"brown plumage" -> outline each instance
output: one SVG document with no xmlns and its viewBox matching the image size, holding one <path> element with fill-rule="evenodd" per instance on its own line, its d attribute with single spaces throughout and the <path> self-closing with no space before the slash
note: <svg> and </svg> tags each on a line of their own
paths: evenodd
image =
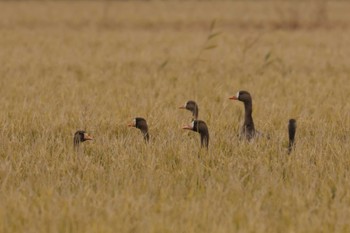
<svg viewBox="0 0 350 233">
<path fill-rule="evenodd" d="M 78 148 L 80 144 L 81 143 L 88 140 L 93 140 L 93 137 L 87 133 L 83 130 L 79 130 L 75 132 L 74 137 L 74 148 Z"/>
<path fill-rule="evenodd" d="M 132 123 L 128 124 L 129 127 L 134 127 L 140 129 L 141 133 L 142 132 L 145 142 L 149 142 L 149 136 L 148 127 L 147 123 L 145 119 L 140 117 L 135 117 Z"/>
<path fill-rule="evenodd" d="M 181 109 L 185 109 L 190 111 L 191 113 L 192 111 L 192 117 L 193 119 L 191 120 L 197 120 L 198 118 L 199 109 L 197 103 L 195 101 L 191 100 L 190 100 L 186 102 L 185 105 L 178 107 Z"/>
<path fill-rule="evenodd" d="M 189 125 L 183 126 L 183 129 L 186 129 L 194 131 L 199 133 L 200 134 L 201 146 L 202 147 L 206 147 L 208 150 L 209 142 L 209 133 L 208 128 L 205 122 L 201 120 L 193 120 L 191 124 Z"/>
<path fill-rule="evenodd" d="M 256 130 L 254 124 L 252 116 L 252 110 L 253 112 L 252 103 L 252 98 L 249 92 L 245 91 L 239 91 L 236 95 L 229 98 L 229 99 L 233 100 L 237 100 L 243 102 L 244 104 L 245 110 L 245 114 L 244 123 L 241 129 L 240 135 L 241 139 L 242 137 L 248 140 L 250 140 L 256 136 L 260 135 L 261 133 Z"/>
<path fill-rule="evenodd" d="M 295 135 L 297 126 L 296 121 L 295 119 L 290 119 L 289 122 L 288 126 L 289 140 L 288 150 L 288 154 L 290 154 L 295 147 Z"/>
</svg>

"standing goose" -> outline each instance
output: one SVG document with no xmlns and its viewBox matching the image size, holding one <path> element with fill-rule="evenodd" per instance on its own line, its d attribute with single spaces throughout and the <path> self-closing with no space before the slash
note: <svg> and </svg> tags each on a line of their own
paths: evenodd
<svg viewBox="0 0 350 233">
<path fill-rule="evenodd" d="M 129 127 L 134 127 L 140 129 L 144 137 L 145 142 L 148 142 L 149 140 L 148 126 L 146 121 L 145 119 L 140 117 L 135 117 L 137 118 L 134 118 L 132 123 L 128 124 Z"/>
<path fill-rule="evenodd" d="M 184 104 L 185 105 L 179 107 L 180 109 L 184 109 L 188 110 L 192 112 L 192 115 L 193 119 L 191 120 L 197 120 L 198 118 L 199 109 L 197 103 L 195 101 L 191 100 L 190 100 L 188 101 Z"/>
<path fill-rule="evenodd" d="M 243 137 L 247 139 L 248 141 L 260 134 L 259 132 L 255 130 L 255 128 L 252 116 L 252 99 L 250 93 L 246 91 L 238 91 L 236 95 L 229 98 L 229 99 L 234 100 L 238 100 L 244 103 L 245 111 L 245 118 L 244 123 L 241 130 L 240 135 L 241 139 Z"/>
<path fill-rule="evenodd" d="M 296 125 L 296 120 L 294 119 L 290 119 L 289 122 L 288 127 L 289 137 L 288 154 L 290 154 L 295 147 L 295 136 L 297 124 Z"/>
<path fill-rule="evenodd" d="M 74 137 L 74 148 L 77 149 L 79 148 L 80 143 L 81 143 L 88 140 L 93 140 L 93 137 L 89 135 L 89 134 L 82 130 L 79 130 L 75 132 Z"/>
<path fill-rule="evenodd" d="M 209 142 L 209 132 L 207 126 L 205 122 L 201 120 L 193 120 L 191 124 L 189 125 L 183 126 L 183 129 L 186 129 L 194 131 L 199 133 L 200 135 L 201 143 L 201 147 L 205 146 L 208 150 Z"/>
</svg>

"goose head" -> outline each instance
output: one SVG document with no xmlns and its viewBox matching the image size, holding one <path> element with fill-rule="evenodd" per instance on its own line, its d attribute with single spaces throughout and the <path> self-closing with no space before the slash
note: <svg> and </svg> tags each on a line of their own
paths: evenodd
<svg viewBox="0 0 350 233">
<path fill-rule="evenodd" d="M 88 140 L 93 140 L 93 137 L 86 132 L 87 131 L 81 130 L 79 130 L 75 132 L 74 137 L 74 147 L 76 147 L 81 143 Z"/>
<path fill-rule="evenodd" d="M 196 102 L 192 100 L 188 100 L 190 101 L 187 101 L 184 105 L 179 107 L 179 109 L 185 109 L 191 111 L 194 119 L 197 119 L 198 118 L 198 114 L 199 110 L 198 106 Z"/>
<path fill-rule="evenodd" d="M 134 127 L 140 129 L 140 130 L 144 136 L 145 141 L 148 142 L 149 140 L 148 126 L 146 120 L 144 118 L 140 117 L 137 117 L 133 119 L 132 123 L 128 124 L 129 127 Z"/>
<path fill-rule="evenodd" d="M 186 125 L 182 127 L 184 129 L 191 130 L 196 132 L 200 134 L 201 144 L 202 148 L 204 145 L 207 149 L 208 148 L 209 142 L 209 133 L 208 128 L 205 122 L 201 120 L 193 120 L 191 124 L 190 125 Z"/>
</svg>

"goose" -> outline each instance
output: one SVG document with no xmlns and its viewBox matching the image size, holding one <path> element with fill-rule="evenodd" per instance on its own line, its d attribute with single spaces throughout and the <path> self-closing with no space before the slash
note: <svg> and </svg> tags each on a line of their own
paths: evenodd
<svg viewBox="0 0 350 233">
<path fill-rule="evenodd" d="M 137 118 L 134 118 L 132 123 L 128 124 L 129 127 L 134 127 L 140 129 L 143 135 L 145 142 L 148 142 L 149 140 L 148 126 L 146 121 L 145 119 L 140 117 L 135 117 Z"/>
<path fill-rule="evenodd" d="M 80 144 L 81 143 L 88 140 L 93 140 L 93 137 L 87 133 L 83 130 L 79 130 L 75 132 L 74 137 L 74 148 L 78 148 Z"/>
<path fill-rule="evenodd" d="M 252 98 L 249 92 L 245 91 L 238 91 L 236 95 L 228 98 L 232 100 L 236 100 L 240 101 L 244 103 L 245 111 L 245 116 L 244 123 L 241 129 L 240 136 L 240 138 L 244 138 L 248 140 L 249 141 L 256 136 L 260 136 L 262 134 L 256 130 L 254 124 L 252 116 L 252 110 L 253 112 L 252 105 Z"/>
<path fill-rule="evenodd" d="M 179 107 L 179 109 L 184 109 L 188 110 L 192 112 L 192 115 L 193 119 L 191 120 L 197 120 L 198 118 L 199 109 L 197 103 L 195 101 L 191 100 L 190 100 L 188 101 L 184 104 L 185 105 Z"/>
<path fill-rule="evenodd" d="M 208 128 L 205 122 L 201 120 L 193 120 L 191 124 L 183 126 L 183 129 L 191 130 L 199 133 L 200 134 L 201 146 L 202 147 L 206 147 L 208 150 L 209 142 L 209 133 Z"/>
<path fill-rule="evenodd" d="M 289 140 L 288 150 L 288 154 L 290 154 L 295 147 L 295 136 L 297 124 L 296 125 L 296 120 L 294 119 L 290 119 L 289 122 L 288 126 Z"/>
</svg>

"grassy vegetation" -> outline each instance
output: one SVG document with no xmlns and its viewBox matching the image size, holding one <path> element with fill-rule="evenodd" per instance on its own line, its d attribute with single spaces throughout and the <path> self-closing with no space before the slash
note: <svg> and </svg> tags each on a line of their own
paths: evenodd
<svg viewBox="0 0 350 233">
<path fill-rule="evenodd" d="M 349 15 L 350 5 L 346 2 L 330 2 L 321 6 L 314 3 L 244 2 L 78 2 L 0 2 L 0 232 L 250 232 L 350 232 L 350 204 L 350 77 L 350 32 Z M 256 129 L 270 134 L 271 139 L 250 143 L 238 140 L 237 133 L 242 123 L 243 103 L 229 101 L 228 97 L 240 90 L 248 90 L 252 95 Z M 190 99 L 195 99 L 199 105 L 199 118 L 207 123 L 210 133 L 209 151 L 200 149 L 199 135 L 180 128 L 191 121 L 191 113 L 177 108 Z M 149 145 L 145 144 L 139 131 L 126 126 L 136 115 L 147 118 L 151 137 Z M 296 151 L 287 156 L 287 126 L 289 118 L 297 118 Z M 82 143 L 81 153 L 76 154 L 73 148 L 73 134 L 78 129 L 86 129 L 96 140 Z M 216 37 L 209 36 L 221 32 Z"/>
</svg>

